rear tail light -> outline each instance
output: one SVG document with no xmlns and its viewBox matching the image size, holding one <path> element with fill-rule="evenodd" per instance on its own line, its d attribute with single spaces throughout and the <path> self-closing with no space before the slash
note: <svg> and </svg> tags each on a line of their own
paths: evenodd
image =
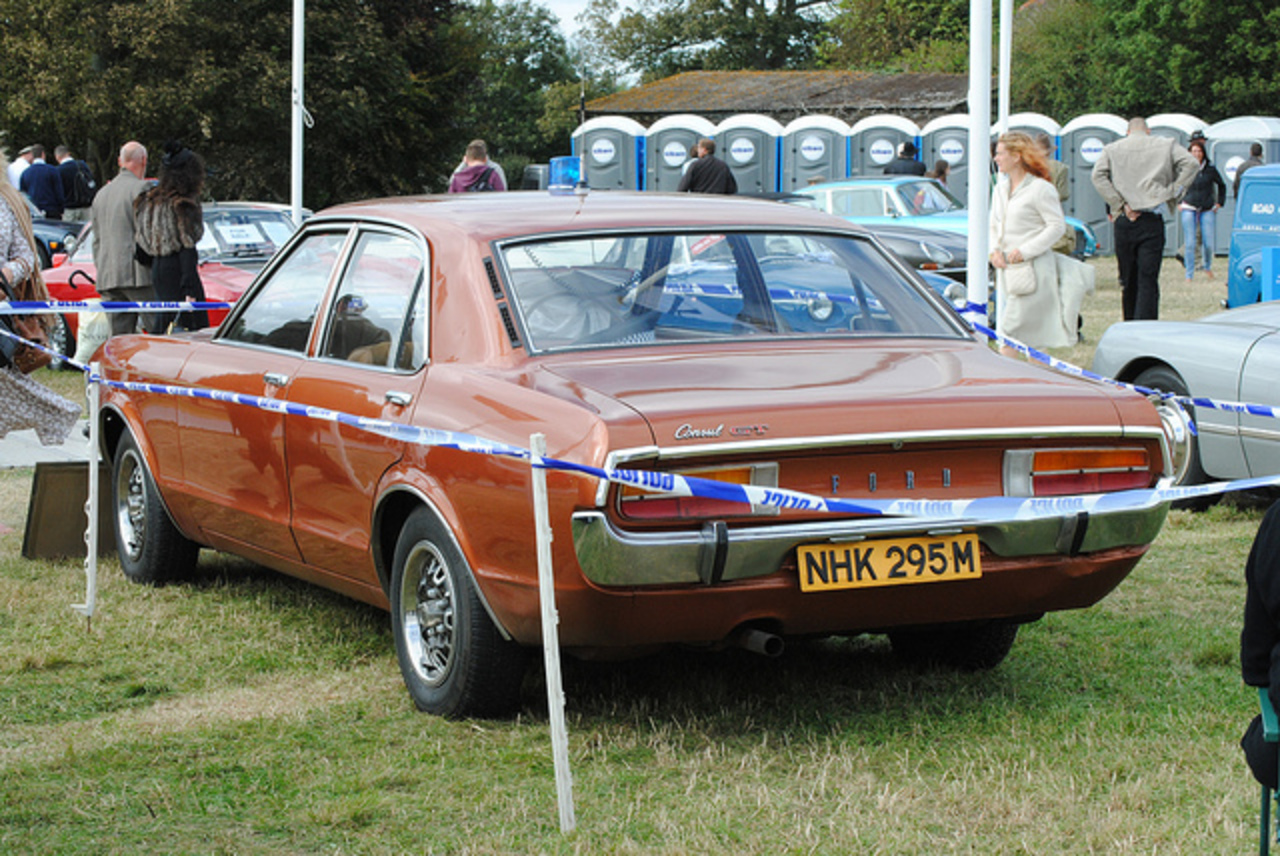
<svg viewBox="0 0 1280 856">
<path fill-rule="evenodd" d="M 1007 496 L 1051 496 L 1099 493 L 1145 488 L 1152 484 L 1151 464 L 1147 451 L 1139 447 L 1012 450 L 1004 454 L 1004 489 Z"/>
<path fill-rule="evenodd" d="M 774 506 L 758 506 L 711 498 L 677 496 L 664 492 L 652 492 L 629 486 L 623 486 L 618 493 L 620 513 L 626 517 L 645 520 L 774 515 L 779 512 Z M 707 479 L 733 484 L 778 487 L 778 466 L 775 462 L 738 465 L 680 470 L 678 475 Z"/>
</svg>

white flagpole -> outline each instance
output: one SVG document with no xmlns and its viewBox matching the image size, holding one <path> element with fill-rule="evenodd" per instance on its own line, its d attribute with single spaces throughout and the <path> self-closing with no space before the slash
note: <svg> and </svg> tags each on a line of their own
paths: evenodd
<svg viewBox="0 0 1280 856">
<path fill-rule="evenodd" d="M 992 0 L 970 0 L 970 39 L 969 136 L 970 166 L 968 190 L 969 229 L 968 240 L 967 285 L 969 303 L 982 307 L 980 321 L 985 322 L 988 302 L 988 279 L 990 182 L 991 46 L 991 26 Z"/>
<path fill-rule="evenodd" d="M 554 578 L 551 549 L 552 535 L 549 516 L 545 468 L 534 466 L 531 472 L 534 504 L 543 649 L 554 764 L 561 832 L 571 832 L 576 825 L 568 749 L 567 727 L 565 717 L 565 698 L 562 684 L 558 635 L 558 616 L 555 604 Z M 546 456 L 545 435 L 538 433 L 530 436 L 530 447 L 536 460 Z"/>
<path fill-rule="evenodd" d="M 1011 60 L 1013 5 L 1013 0 L 1001 0 L 1000 13 L 999 48 L 999 76 L 997 129 L 1002 134 L 1009 130 L 1011 79 Z"/>
<path fill-rule="evenodd" d="M 291 212 L 295 227 L 302 224 L 303 193 L 303 128 L 304 118 L 303 91 L 305 11 L 305 0 L 293 0 L 292 60 L 291 185 Z"/>
</svg>

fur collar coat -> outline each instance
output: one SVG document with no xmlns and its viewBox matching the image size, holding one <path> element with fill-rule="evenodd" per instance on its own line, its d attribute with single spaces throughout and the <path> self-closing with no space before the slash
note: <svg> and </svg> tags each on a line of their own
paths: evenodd
<svg viewBox="0 0 1280 856">
<path fill-rule="evenodd" d="M 159 257 L 174 255 L 185 248 L 194 248 L 203 234 L 203 215 L 200 203 L 192 198 L 165 193 L 157 187 L 140 195 L 135 202 L 135 234 L 138 245 L 148 256 Z"/>
</svg>

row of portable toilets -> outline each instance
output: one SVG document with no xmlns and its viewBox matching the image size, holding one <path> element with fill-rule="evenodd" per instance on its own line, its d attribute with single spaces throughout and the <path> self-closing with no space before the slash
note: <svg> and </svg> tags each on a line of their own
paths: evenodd
<svg viewBox="0 0 1280 856">
<path fill-rule="evenodd" d="M 968 115 L 944 115 L 921 127 L 905 117 L 888 114 L 867 117 L 852 125 L 826 115 L 802 116 L 785 126 L 768 116 L 752 114 L 733 116 L 716 125 L 701 116 L 682 114 L 661 118 L 647 128 L 627 117 L 601 116 L 581 124 L 572 136 L 572 154 L 580 157 L 585 180 L 592 189 L 676 191 L 693 143 L 704 137 L 716 140 L 718 154 L 732 170 L 742 193 L 790 192 L 823 181 L 880 174 L 903 142 L 912 141 L 929 169 L 940 159 L 950 164 L 947 186 L 963 202 L 967 200 L 969 178 Z M 1039 113 L 1012 114 L 1008 128 L 1053 138 L 1056 158 L 1067 164 L 1071 193 L 1064 205 L 1065 213 L 1090 223 L 1104 253 L 1112 251 L 1112 231 L 1104 202 L 1093 187 L 1089 175 L 1104 145 L 1127 134 L 1127 120 L 1114 114 L 1087 114 L 1062 125 Z M 1171 137 L 1186 145 L 1194 131 L 1202 131 L 1208 139 L 1208 157 L 1223 176 L 1228 188 L 1226 204 L 1216 223 L 1216 253 L 1227 254 L 1235 202 L 1231 187 L 1238 165 L 1248 158 L 1251 143 L 1261 143 L 1265 163 L 1280 163 L 1280 117 L 1234 117 L 1211 125 L 1187 114 L 1161 114 L 1147 119 L 1153 134 Z M 1181 227 L 1177 217 L 1166 217 L 1166 255 L 1181 251 Z"/>
</svg>

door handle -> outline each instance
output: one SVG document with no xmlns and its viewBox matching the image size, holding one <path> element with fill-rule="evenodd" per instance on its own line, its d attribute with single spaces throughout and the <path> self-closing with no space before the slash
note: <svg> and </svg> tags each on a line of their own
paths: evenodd
<svg viewBox="0 0 1280 856">
<path fill-rule="evenodd" d="M 385 400 L 388 402 L 397 406 L 404 407 L 408 406 L 412 400 L 412 394 L 393 390 L 385 392 Z"/>
<path fill-rule="evenodd" d="M 266 372 L 263 376 L 263 381 L 270 386 L 283 387 L 287 385 L 289 379 L 287 375 L 273 372 Z"/>
</svg>

